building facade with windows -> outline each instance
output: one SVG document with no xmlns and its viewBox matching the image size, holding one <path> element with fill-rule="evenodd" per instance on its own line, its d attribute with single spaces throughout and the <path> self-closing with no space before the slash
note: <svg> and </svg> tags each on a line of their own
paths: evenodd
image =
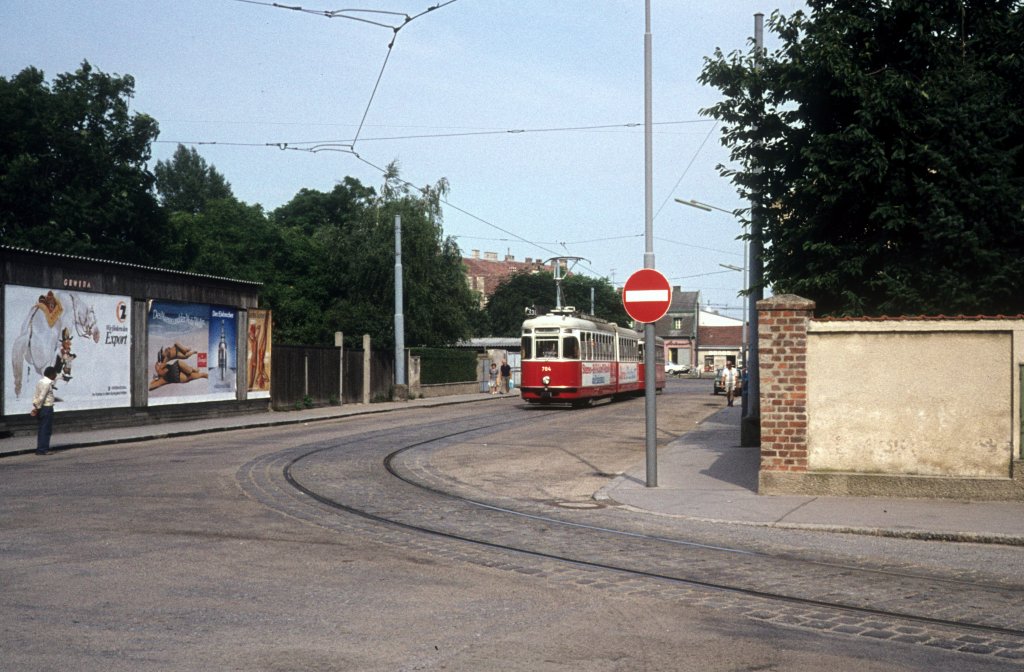
<svg viewBox="0 0 1024 672">
<path fill-rule="evenodd" d="M 672 296 L 672 302 L 665 316 L 655 324 L 655 334 L 664 340 L 665 361 L 678 364 L 685 364 L 693 368 L 697 365 L 698 317 L 700 295 L 699 291 L 682 291 L 681 286 L 674 286 Z"/>
<path fill-rule="evenodd" d="M 742 367 L 743 331 L 743 321 L 701 309 L 698 314 L 697 340 L 698 344 L 698 358 L 701 374 L 713 374 L 716 370 L 724 367 L 727 361 L 732 361 L 737 367 Z"/>
</svg>

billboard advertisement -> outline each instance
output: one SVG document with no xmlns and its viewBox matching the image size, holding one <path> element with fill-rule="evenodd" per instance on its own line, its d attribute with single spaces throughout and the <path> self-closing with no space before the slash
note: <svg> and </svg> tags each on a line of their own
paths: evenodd
<svg viewBox="0 0 1024 672">
<path fill-rule="evenodd" d="M 270 398 L 272 336 L 271 319 L 271 310 L 250 309 L 248 313 L 248 383 L 247 398 Z"/>
<path fill-rule="evenodd" d="M 237 346 L 237 310 L 227 307 L 159 301 L 152 301 L 149 308 L 147 325 L 149 406 L 236 399 Z"/>
<path fill-rule="evenodd" d="M 58 369 L 55 412 L 130 406 L 131 301 L 130 297 L 44 288 L 7 285 L 4 296 L 4 360 L 7 364 L 4 377 L 4 415 L 28 414 L 36 384 L 46 367 L 53 366 Z"/>
</svg>

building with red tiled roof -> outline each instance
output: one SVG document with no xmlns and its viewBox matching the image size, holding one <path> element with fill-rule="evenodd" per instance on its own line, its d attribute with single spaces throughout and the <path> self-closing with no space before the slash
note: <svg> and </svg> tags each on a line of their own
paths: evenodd
<svg viewBox="0 0 1024 672">
<path fill-rule="evenodd" d="M 480 250 L 472 250 L 469 258 L 464 257 L 462 261 L 465 267 L 466 279 L 471 290 L 478 293 L 481 308 L 485 306 L 490 297 L 501 283 L 510 276 L 516 273 L 545 271 L 550 273 L 554 270 L 552 265 L 546 265 L 539 259 L 533 259 L 526 257 L 524 261 L 516 261 L 512 255 L 506 254 L 503 259 L 499 259 L 499 255 L 494 252 L 484 252 L 484 257 L 480 256 Z"/>
</svg>

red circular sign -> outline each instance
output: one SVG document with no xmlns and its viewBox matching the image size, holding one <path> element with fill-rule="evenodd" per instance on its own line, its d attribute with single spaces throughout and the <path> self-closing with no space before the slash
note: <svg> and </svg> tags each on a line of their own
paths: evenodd
<svg viewBox="0 0 1024 672">
<path fill-rule="evenodd" d="M 624 308 L 630 317 L 638 322 L 645 323 L 656 322 L 666 314 L 671 304 L 672 290 L 668 280 L 657 270 L 644 268 L 634 272 L 625 283 L 622 296 Z"/>
</svg>

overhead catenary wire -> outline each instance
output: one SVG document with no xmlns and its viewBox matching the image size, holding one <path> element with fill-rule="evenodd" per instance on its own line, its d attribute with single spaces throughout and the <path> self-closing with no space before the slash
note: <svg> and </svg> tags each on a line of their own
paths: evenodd
<svg viewBox="0 0 1024 672">
<path fill-rule="evenodd" d="M 622 122 L 624 123 L 581 126 L 570 126 L 535 128 L 481 130 L 428 134 L 420 134 L 358 138 L 363 145 L 368 142 L 431 139 L 446 139 L 464 137 L 566 132 L 577 132 L 639 128 L 643 124 L 635 122 Z M 329 139 L 294 141 L 244 142 L 205 140 L 156 140 L 153 144 L 180 144 L 193 146 L 214 145 L 248 147 L 273 147 L 303 151 L 325 151 L 339 148 L 349 148 L 354 145 L 356 138 L 350 139 Z M 656 122 L 657 126 L 705 123 L 709 120 L 676 120 L 678 121 Z"/>
<path fill-rule="evenodd" d="M 242 3 L 282 9 L 330 18 L 340 18 L 391 30 L 392 34 L 386 53 L 353 137 L 347 140 L 287 141 L 256 143 L 205 141 L 180 142 L 176 143 L 203 146 L 229 146 L 274 147 L 281 150 L 302 151 L 311 153 L 332 152 L 348 154 L 383 174 L 388 171 L 361 156 L 356 150 L 357 144 L 375 141 L 480 136 L 484 135 L 586 131 L 604 131 L 623 128 L 639 128 L 641 123 L 591 126 L 569 126 L 534 129 L 479 130 L 454 133 L 422 134 L 362 139 L 362 134 L 387 67 L 399 32 L 412 21 L 436 10 L 454 4 L 457 0 L 436 3 L 415 14 L 363 8 L 350 8 L 334 10 L 323 10 L 260 0 L 233 0 Z M 562 252 L 551 248 L 548 243 L 533 241 L 502 227 L 441 198 L 444 205 L 478 222 L 554 256 L 560 256 Z M 676 183 L 677 188 L 717 125 L 715 121 Z M 668 241 L 682 246 L 728 254 L 733 253 L 676 241 Z M 657 123 L 662 126 L 677 124 L 712 123 L 709 119 Z M 581 245 L 592 241 L 579 241 L 571 243 L 555 242 L 568 253 L 568 244 Z M 422 192 L 427 190 L 399 178 L 402 183 Z M 597 276 L 603 275 L 586 265 L 581 265 L 583 269 Z"/>
<path fill-rule="evenodd" d="M 255 0 L 235 0 L 235 1 L 312 14 L 332 18 L 342 18 L 390 29 L 392 33 L 392 37 L 388 44 L 386 53 L 362 115 L 354 137 L 347 147 L 354 150 L 379 88 L 399 33 L 403 28 L 416 19 L 443 7 L 453 4 L 456 0 L 450 0 L 430 6 L 417 14 L 411 15 L 406 13 L 381 10 L 356 8 L 333 10 L 314 10 L 295 5 L 287 5 L 280 3 Z M 401 22 L 396 25 L 375 21 L 359 16 L 353 16 L 359 14 L 393 16 L 402 17 Z"/>
</svg>

